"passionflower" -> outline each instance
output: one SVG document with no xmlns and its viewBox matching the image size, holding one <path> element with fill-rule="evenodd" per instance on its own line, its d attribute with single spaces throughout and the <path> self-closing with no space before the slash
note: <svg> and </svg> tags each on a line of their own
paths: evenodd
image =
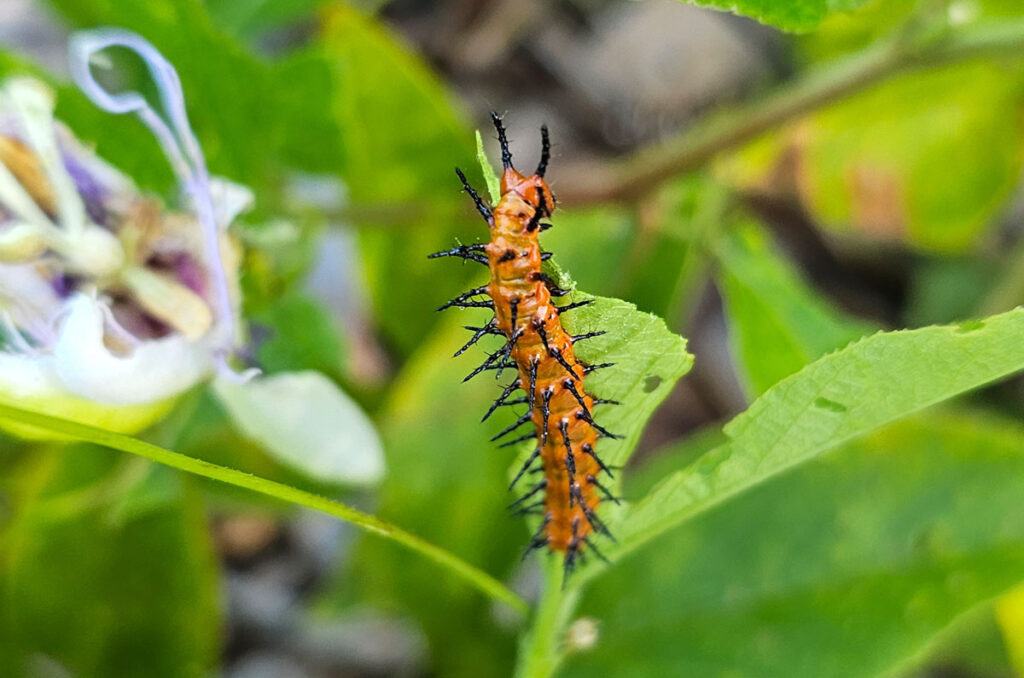
<svg viewBox="0 0 1024 678">
<path fill-rule="evenodd" d="M 181 86 L 174 68 L 146 40 L 128 31 L 107 29 L 76 34 L 71 41 L 71 72 L 77 84 L 95 104 L 112 113 L 136 113 L 156 136 L 178 180 L 181 197 L 172 208 L 139 190 L 131 179 L 101 159 L 54 117 L 54 93 L 34 79 L 14 78 L 0 83 L 0 401 L 122 432 L 134 432 L 154 422 L 168 410 L 179 395 L 216 373 L 234 375 L 226 364 L 239 339 L 238 252 L 227 231 L 232 221 L 253 202 L 249 189 L 209 175 L 203 155 L 188 123 Z M 160 98 L 160 114 L 138 92 L 109 92 L 94 79 L 94 56 L 111 45 L 134 50 L 147 66 Z"/>
</svg>

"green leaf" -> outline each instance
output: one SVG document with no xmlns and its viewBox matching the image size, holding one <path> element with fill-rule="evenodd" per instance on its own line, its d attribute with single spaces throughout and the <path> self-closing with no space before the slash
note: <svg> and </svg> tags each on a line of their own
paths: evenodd
<svg viewBox="0 0 1024 678">
<path fill-rule="evenodd" d="M 813 29 L 831 13 L 855 10 L 868 0 L 690 0 L 694 4 L 732 12 L 752 18 L 760 22 L 788 31 L 807 31 Z"/>
<path fill-rule="evenodd" d="M 269 88 L 272 106 L 267 110 L 274 136 L 270 141 L 276 142 L 272 149 L 280 163 L 309 172 L 335 175 L 340 171 L 348 139 L 359 134 L 358 130 L 345 129 L 340 126 L 332 111 L 334 88 L 333 74 L 330 63 L 318 45 L 288 55 L 279 62 L 271 64 L 269 76 L 271 81 Z M 258 140 L 252 144 L 259 147 L 264 141 Z M 277 190 L 277 184 L 269 187 Z"/>
<path fill-rule="evenodd" d="M 827 353 L 838 349 L 874 330 L 869 325 L 843 316 L 806 286 L 773 247 L 765 233 L 749 223 L 721 237 L 714 249 L 719 266 L 716 279 L 724 297 L 733 352 L 744 373 L 749 392 L 759 396 L 777 382 Z"/>
<path fill-rule="evenodd" d="M 327 12 L 320 45 L 324 58 L 329 60 L 335 81 L 334 113 L 339 125 L 348 132 L 343 163 L 346 180 L 356 202 L 429 199 L 438 192 L 438 179 L 450 187 L 445 202 L 452 203 L 461 200 L 451 166 L 461 162 L 465 170 L 470 167 L 473 154 L 469 133 L 442 83 L 423 60 L 384 25 L 352 8 L 338 3 Z M 403 113 L 401 125 L 394 124 L 394 114 Z"/>
<path fill-rule="evenodd" d="M 334 317 L 318 300 L 302 292 L 294 292 L 278 299 L 263 311 L 255 315 L 252 320 L 270 331 L 270 337 L 259 345 L 259 361 L 262 368 L 269 373 L 303 370 L 315 370 L 337 375 L 342 374 L 343 342 Z"/>
<path fill-rule="evenodd" d="M 640 502 L 628 509 L 619 529 L 620 545 L 612 551 L 620 557 L 677 525 L 783 471 L 804 462 L 829 449 L 915 411 L 1024 369 L 1024 309 L 1017 310 L 956 326 L 942 326 L 876 334 L 822 358 L 773 387 L 724 428 L 730 441 L 710 452 L 688 468 L 667 478 Z"/>
<path fill-rule="evenodd" d="M 0 590 L 0 664 L 13 675 L 57 675 L 56 665 L 73 675 L 115 676 L 198 677 L 209 675 L 218 660 L 221 625 L 215 563 L 198 495 L 178 487 L 142 513 L 126 519 L 113 516 L 137 462 L 95 447 L 80 445 L 46 452 L 36 450 L 31 489 L 15 509 L 0 548 L 2 586 Z"/>
<path fill-rule="evenodd" d="M 987 293 L 995 287 L 999 281 L 1010 281 L 1013 269 L 997 265 L 987 257 L 962 255 L 954 257 L 937 257 L 923 258 L 914 265 L 904 316 L 911 325 L 919 325 L 954 322 L 975 315 L 983 305 Z M 1011 308 L 1016 304 L 1010 303 L 993 309 L 987 312 L 999 312 Z M 1008 263 L 1012 267 L 1012 258 L 1007 256 Z"/>
<path fill-rule="evenodd" d="M 501 195 L 500 188 L 500 181 L 489 162 L 484 147 L 482 137 L 478 129 L 476 132 L 476 157 L 482 173 L 492 205 L 497 203 L 500 199 Z"/>
<path fill-rule="evenodd" d="M 224 379 L 215 380 L 212 388 L 240 431 L 246 436 L 260 443 L 276 459 L 320 481 L 353 484 L 373 484 L 383 476 L 384 469 L 381 445 L 373 425 L 362 410 L 330 380 L 317 371 L 283 373 L 251 380 L 241 385 Z"/>
<path fill-rule="evenodd" d="M 250 2 L 240 2 L 236 0 L 206 0 L 207 7 L 215 19 L 219 27 L 237 37 L 253 40 L 270 31 L 286 29 L 291 25 L 307 18 L 329 0 L 261 0 Z"/>
<path fill-rule="evenodd" d="M 564 675 L 621 677 L 686 675 L 739 678 L 867 678 L 905 673 L 954 619 L 1024 579 L 1024 514 L 1018 508 L 1024 485 L 1024 429 L 1017 423 L 946 412 L 906 420 L 755 488 L 731 502 L 659 537 L 590 588 L 581 612 L 598 618 L 602 635 L 593 652 L 572 658 Z"/>
<path fill-rule="evenodd" d="M 1016 0 L 974 0 L 968 5 L 922 5 L 916 0 L 868 0 L 859 12 L 834 14 L 824 21 L 818 30 L 799 36 L 795 46 L 806 60 L 819 61 L 850 53 L 874 43 L 890 39 L 900 31 L 919 25 L 924 21 L 933 21 L 945 28 L 962 31 L 984 24 L 995 26 L 1004 19 L 1024 17 L 1023 6 Z"/>
</svg>

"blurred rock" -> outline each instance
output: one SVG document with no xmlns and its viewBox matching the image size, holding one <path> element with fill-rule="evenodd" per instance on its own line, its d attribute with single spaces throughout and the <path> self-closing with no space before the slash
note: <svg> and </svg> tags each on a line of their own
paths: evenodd
<svg viewBox="0 0 1024 678">
<path fill-rule="evenodd" d="M 327 621 L 307 619 L 290 639 L 288 646 L 291 651 L 325 670 L 393 676 L 419 675 L 427 656 L 426 640 L 415 626 L 402 620 L 367 611 L 361 611 L 342 618 Z"/>
<path fill-rule="evenodd" d="M 60 77 L 67 77 L 68 73 L 66 54 L 66 46 L 67 32 L 42 5 L 38 0 L 1 0 L 0 5 L 0 46 L 34 61 Z"/>
<path fill-rule="evenodd" d="M 232 626 L 237 632 L 250 633 L 256 637 L 266 639 L 288 634 L 295 625 L 298 612 L 299 596 L 297 582 L 287 566 L 278 565 L 264 566 L 257 571 L 241 574 L 234 572 L 227 572 L 228 617 Z"/>
<path fill-rule="evenodd" d="M 309 563 L 317 577 L 321 577 L 329 573 L 330 569 L 346 558 L 349 548 L 357 533 L 353 526 L 325 514 L 309 510 L 302 510 L 291 524 L 289 529 L 291 540 L 294 546 Z"/>
<path fill-rule="evenodd" d="M 300 663 L 285 655 L 262 651 L 244 655 L 228 669 L 224 673 L 224 678 L 310 678 L 313 674 L 307 673 Z"/>
<path fill-rule="evenodd" d="M 657 0 L 643 3 L 616 3 L 595 17 L 592 33 L 583 37 L 560 24 L 553 24 L 539 35 L 534 46 L 545 66 L 565 85 L 601 113 L 600 120 L 583 121 L 600 125 L 599 133 L 612 148 L 628 148 L 673 131 L 686 119 L 711 105 L 734 97 L 772 75 L 764 53 L 770 32 L 736 17 L 687 5 L 673 0 Z"/>
<path fill-rule="evenodd" d="M 216 520 L 213 526 L 214 537 L 216 548 L 224 557 L 234 560 L 249 560 L 266 549 L 282 535 L 278 522 L 268 516 L 256 514 L 233 516 Z"/>
</svg>

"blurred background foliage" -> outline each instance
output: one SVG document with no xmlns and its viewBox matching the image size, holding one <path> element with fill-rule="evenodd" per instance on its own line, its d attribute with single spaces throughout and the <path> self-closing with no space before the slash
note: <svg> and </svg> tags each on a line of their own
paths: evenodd
<svg viewBox="0 0 1024 678">
<path fill-rule="evenodd" d="M 633 499 L 722 440 L 721 425 L 778 381 L 875 330 L 951 322 L 1008 310 L 1024 302 L 1024 8 L 1018 0 L 741 0 L 738 16 L 667 0 L 394 0 L 387 2 L 320 0 L 6 0 L 0 7 L 0 73 L 31 72 L 57 86 L 59 117 L 141 185 L 169 197 L 171 177 L 156 145 L 135 120 L 100 113 L 67 82 L 63 42 L 71 29 L 106 25 L 127 26 L 153 42 L 180 71 L 192 121 L 213 171 L 254 187 L 258 204 L 239 235 L 246 246 L 243 279 L 254 361 L 269 373 L 315 369 L 343 387 L 371 413 L 384 442 L 388 473 L 378 488 L 351 488 L 302 473 L 234 431 L 216 398 L 195 392 L 145 438 L 183 452 L 348 501 L 449 549 L 532 599 L 542 580 L 536 562 L 518 562 L 527 527 L 503 511 L 510 458 L 486 441 L 504 422 L 478 423 L 495 385 L 460 382 L 479 356 L 449 359 L 473 313 L 442 318 L 432 309 L 481 278 L 479 270 L 426 260 L 428 252 L 486 235 L 450 169 L 459 164 L 481 188 L 472 139 L 490 109 L 506 112 L 515 154 L 526 167 L 538 156 L 537 127 L 546 120 L 556 145 L 549 177 L 563 204 L 543 242 L 584 291 L 629 301 L 689 338 L 696 365 L 656 412 L 626 473 L 625 497 Z M 588 587 L 580 612 L 596 621 L 597 639 L 569 636 L 565 676 L 1024 676 L 1024 599 L 1005 594 L 1024 580 L 1024 382 L 1017 377 L 898 422 L 769 481 L 649 544 Z M 511 676 L 520 624 L 515 615 L 391 543 L 365 538 L 346 525 L 89 446 L 54 447 L 3 439 L 0 461 L 0 666 L 25 666 L 37 676 Z M 126 56 L 115 61 L 124 83 L 142 82 L 139 65 Z"/>
</svg>

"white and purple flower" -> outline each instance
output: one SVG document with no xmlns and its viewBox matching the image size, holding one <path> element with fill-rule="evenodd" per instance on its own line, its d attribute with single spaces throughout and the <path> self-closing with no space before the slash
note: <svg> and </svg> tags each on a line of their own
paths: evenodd
<svg viewBox="0 0 1024 678">
<path fill-rule="evenodd" d="M 209 175 L 200 147 L 191 130 L 177 73 L 152 45 L 134 33 L 114 28 L 77 33 L 71 41 L 71 72 L 78 86 L 100 107 L 112 113 L 136 113 L 157 138 L 181 187 L 180 209 L 172 209 L 140 191 L 129 178 L 101 160 L 53 117 L 53 92 L 32 79 L 11 79 L 0 85 L 0 401 L 122 433 L 135 433 L 166 414 L 182 393 L 214 377 L 212 391 L 238 430 L 280 461 L 324 481 L 357 484 L 375 483 L 385 472 L 382 449 L 374 427 L 361 409 L 328 378 L 316 372 L 284 373 L 253 381 L 232 371 L 227 362 L 240 341 L 239 252 L 227 228 L 254 200 L 249 189 Z M 95 80 L 92 69 L 99 51 L 115 46 L 135 51 L 147 66 L 160 97 L 161 116 L 138 92 L 110 93 Z M 28 437 L 42 437 L 41 431 L 5 421 L 6 430 Z"/>
<path fill-rule="evenodd" d="M 131 32 L 109 29 L 75 35 L 71 48 L 72 73 L 81 89 L 99 106 L 114 113 L 136 113 L 157 136 L 182 186 L 181 210 L 168 209 L 79 142 L 69 130 L 53 118 L 53 94 L 43 83 L 27 78 L 9 79 L 0 86 L 0 400 L 122 432 L 133 432 L 153 422 L 169 409 L 177 396 L 217 372 L 230 374 L 226 362 L 238 340 L 238 253 L 227 233 L 228 225 L 253 201 L 249 189 L 210 176 L 186 117 L 180 84 L 173 68 L 149 43 Z M 96 53 L 113 45 L 136 51 L 149 67 L 167 115 L 166 121 L 136 92 L 110 94 L 93 79 L 92 62 Z"/>
</svg>

